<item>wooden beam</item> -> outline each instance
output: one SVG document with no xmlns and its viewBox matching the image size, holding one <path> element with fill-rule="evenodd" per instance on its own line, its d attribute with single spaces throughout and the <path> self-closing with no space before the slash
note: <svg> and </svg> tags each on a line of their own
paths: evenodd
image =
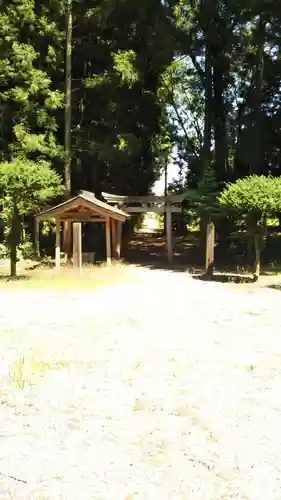
<svg viewBox="0 0 281 500">
<path fill-rule="evenodd" d="M 107 218 L 106 221 L 106 249 L 107 263 L 110 264 L 111 264 L 111 239 L 110 222 L 110 218 Z"/>
<path fill-rule="evenodd" d="M 112 237 L 112 255 L 115 260 L 117 256 L 116 247 L 117 249 L 117 236 L 116 232 L 117 228 L 117 224 L 115 220 L 113 219 L 111 219 Z"/>
<path fill-rule="evenodd" d="M 55 260 L 55 265 L 57 269 L 60 268 L 60 251 L 61 234 L 60 219 L 58 218 L 56 218 L 56 241 Z"/>
<path fill-rule="evenodd" d="M 97 223 L 101 222 L 104 223 L 106 222 L 106 218 L 89 218 L 91 219 L 86 222 L 93 222 Z"/>
<path fill-rule="evenodd" d="M 96 218 L 90 217 L 90 219 L 85 221 L 86 222 L 93 222 L 97 223 L 101 222 L 104 223 L 106 222 L 106 218 Z"/>
<path fill-rule="evenodd" d="M 65 215 L 61 216 L 61 220 L 72 220 L 78 222 L 82 221 L 83 222 L 105 222 L 106 220 L 106 218 L 102 217 L 97 217 L 89 215 L 76 213 L 74 212 L 70 212 L 67 214 L 63 214 Z"/>
<path fill-rule="evenodd" d="M 116 247 L 116 258 L 119 259 L 121 258 L 121 253 L 122 235 L 122 230 L 123 226 L 122 222 L 117 221 L 117 230 Z"/>
<path fill-rule="evenodd" d="M 74 222 L 73 225 L 73 263 L 74 267 L 81 269 L 82 265 L 82 226 L 81 222 Z"/>
<path fill-rule="evenodd" d="M 213 223 L 209 223 L 208 225 L 207 223 L 206 239 L 206 243 L 205 264 L 205 274 L 209 276 L 212 276 L 214 268 L 214 260 L 215 238 L 215 227 Z"/>
<path fill-rule="evenodd" d="M 173 244 L 172 225 L 172 216 L 171 205 L 167 203 L 166 214 L 166 239 L 167 249 L 168 259 L 169 263 L 172 263 L 173 253 Z"/>
<path fill-rule="evenodd" d="M 66 220 L 64 221 L 71 220 L 76 220 L 77 222 L 86 220 L 91 217 L 90 216 L 86 214 L 84 214 L 77 212 L 68 212 L 61 215 L 61 220 Z"/>
<path fill-rule="evenodd" d="M 165 213 L 165 206 L 159 207 L 153 207 L 147 206 L 143 207 L 137 206 L 126 206 L 122 207 L 123 212 L 132 213 L 154 213 L 161 214 Z M 174 207 L 170 205 L 171 207 L 171 213 L 181 213 L 182 211 L 181 207 Z"/>
<path fill-rule="evenodd" d="M 176 203 L 181 202 L 188 197 L 189 191 L 179 194 L 163 196 L 152 195 L 138 196 L 129 196 L 115 195 L 107 193 L 102 193 L 103 197 L 108 201 L 106 202 L 115 203 L 123 203 L 144 202 L 144 203 L 148 202 L 152 202 L 156 203 L 161 202 Z"/>
<path fill-rule="evenodd" d="M 37 259 L 38 258 L 40 257 L 40 221 L 36 218 L 35 217 L 34 232 L 34 242 Z"/>
</svg>

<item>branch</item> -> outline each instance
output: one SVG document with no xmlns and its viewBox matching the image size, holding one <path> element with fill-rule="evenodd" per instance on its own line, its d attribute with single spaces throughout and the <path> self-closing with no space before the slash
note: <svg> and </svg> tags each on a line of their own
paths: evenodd
<svg viewBox="0 0 281 500">
<path fill-rule="evenodd" d="M 195 56 L 191 53 L 188 54 L 191 60 L 193 65 L 197 71 L 201 80 L 201 81 L 204 86 L 205 80 L 205 73 L 199 62 L 197 61 Z"/>
<path fill-rule="evenodd" d="M 1 472 L 0 471 L 0 476 L 2 476 L 13 480 L 19 482 L 27 484 L 27 481 L 19 478 L 17 478 L 14 476 L 8 475 Z"/>
<path fill-rule="evenodd" d="M 169 94 L 170 100 L 171 100 L 171 104 L 176 114 L 177 118 L 178 121 L 183 131 L 188 144 L 193 153 L 196 157 L 198 160 L 199 158 L 199 156 L 197 152 L 191 139 L 190 139 L 188 134 L 181 116 L 180 115 L 177 108 L 176 104 L 174 100 L 173 93 L 166 84 L 165 86 Z"/>
<path fill-rule="evenodd" d="M 191 113 L 193 121 L 194 121 L 194 127 L 198 136 L 199 141 L 202 142 L 203 142 L 203 134 L 202 134 L 198 120 L 198 119 L 194 113 L 190 108 L 189 111 Z M 186 117 L 188 117 L 188 115 L 186 111 L 184 110 L 182 110 Z M 187 96 L 188 103 L 190 104 L 190 102 Z"/>
<path fill-rule="evenodd" d="M 188 144 L 193 153 L 196 157 L 198 160 L 199 158 L 199 156 L 194 147 L 194 145 L 187 132 L 182 119 L 179 113 L 176 105 L 174 102 L 173 97 L 172 100 L 172 105 L 176 114 L 178 121 L 181 126 Z"/>
</svg>

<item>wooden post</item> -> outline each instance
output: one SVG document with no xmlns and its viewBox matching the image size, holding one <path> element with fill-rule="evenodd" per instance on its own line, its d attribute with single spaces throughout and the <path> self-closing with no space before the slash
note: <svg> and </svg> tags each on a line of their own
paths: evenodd
<svg viewBox="0 0 281 500">
<path fill-rule="evenodd" d="M 80 222 L 77 222 L 73 223 L 73 263 L 74 267 L 81 269 L 82 267 L 82 223 Z"/>
<path fill-rule="evenodd" d="M 56 268 L 60 268 L 60 250 L 61 252 L 60 245 L 61 236 L 60 225 L 60 219 L 58 218 L 56 218 L 56 243 L 55 260 L 55 264 Z"/>
<path fill-rule="evenodd" d="M 117 246 L 117 236 L 116 232 L 117 226 L 117 221 L 113 219 L 111 220 L 112 236 L 112 255 L 115 260 L 117 256 L 117 250 L 116 252 Z"/>
<path fill-rule="evenodd" d="M 63 235 L 63 243 L 62 248 L 63 246 L 63 252 L 66 253 L 68 261 L 71 257 L 71 249 L 72 229 L 72 225 L 70 220 L 66 220 L 65 222 L 64 220 Z"/>
<path fill-rule="evenodd" d="M 168 259 L 169 263 L 172 263 L 173 253 L 173 244 L 172 225 L 172 208 L 170 203 L 167 203 L 166 210 L 166 239 L 167 247 Z"/>
<path fill-rule="evenodd" d="M 36 218 L 35 217 L 34 235 L 34 242 L 36 254 L 37 258 L 40 258 L 40 240 L 39 235 L 40 237 L 40 221 Z"/>
<path fill-rule="evenodd" d="M 214 260 L 215 236 L 215 227 L 213 223 L 209 223 L 208 225 L 207 223 L 206 238 L 206 244 L 205 265 L 205 274 L 209 276 L 213 276 Z"/>
<path fill-rule="evenodd" d="M 110 218 L 107 218 L 106 221 L 106 249 L 107 263 L 110 264 L 111 264 L 111 239 L 110 222 Z"/>
<path fill-rule="evenodd" d="M 123 223 L 119 221 L 117 223 L 117 231 L 116 248 L 116 258 L 119 260 L 121 257 L 121 253 L 122 235 L 122 229 Z"/>
</svg>

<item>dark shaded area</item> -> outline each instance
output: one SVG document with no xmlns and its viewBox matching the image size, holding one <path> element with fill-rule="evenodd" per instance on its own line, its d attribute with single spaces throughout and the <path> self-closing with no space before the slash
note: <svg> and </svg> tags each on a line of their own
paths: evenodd
<svg viewBox="0 0 281 500">
<path fill-rule="evenodd" d="M 281 291 L 281 283 L 277 283 L 269 285 L 268 284 L 268 288 L 279 291 Z"/>
<path fill-rule="evenodd" d="M 216 273 L 212 275 L 203 274 L 197 275 L 192 277 L 195 279 L 198 279 L 202 281 L 214 282 L 223 283 L 246 284 L 251 283 L 255 283 L 256 281 L 252 276 L 248 276 L 231 274 Z"/>
<path fill-rule="evenodd" d="M 96 261 L 106 261 L 106 248 L 105 225 L 102 223 L 83 223 L 82 228 L 83 226 L 83 233 L 82 237 L 83 247 L 83 252 L 94 252 Z"/>
<path fill-rule="evenodd" d="M 243 234 L 240 240 L 236 235 L 234 239 L 230 238 L 223 250 L 222 244 L 216 244 L 215 255 L 215 267 L 213 275 L 209 275 L 204 272 L 204 261 L 205 259 L 204 250 L 198 233 L 191 233 L 185 237 L 174 236 L 174 250 L 173 261 L 171 265 L 168 263 L 165 236 L 161 233 L 147 233 L 137 232 L 128 242 L 124 241 L 122 254 L 125 261 L 128 263 L 145 267 L 149 269 L 154 269 L 169 270 L 175 272 L 187 272 L 194 276 L 194 279 L 199 279 L 205 281 L 225 283 L 244 284 L 254 283 L 255 280 L 251 272 L 250 260 L 247 256 L 247 241 Z M 268 245 L 262 256 L 262 262 L 261 277 L 271 279 L 281 270 L 280 262 L 281 250 L 281 237 L 274 233 L 268 236 Z"/>
<path fill-rule="evenodd" d="M 0 282 L 7 282 L 26 281 L 32 278 L 30 277 L 32 276 L 22 275 L 18 275 L 14 277 L 13 277 L 8 274 L 2 274 L 4 275 L 0 275 Z"/>
<path fill-rule="evenodd" d="M 55 262 L 49 258 L 45 258 L 40 261 L 35 260 L 34 264 L 29 265 L 26 269 L 29 271 L 32 271 L 38 268 L 39 267 L 45 269 L 53 269 L 55 266 Z"/>
<path fill-rule="evenodd" d="M 193 239 L 178 237 L 174 237 L 174 252 L 172 265 L 169 264 L 167 258 L 167 252 L 165 238 L 162 234 L 152 233 L 144 233 L 138 232 L 128 242 L 124 242 L 122 254 L 124 259 L 131 264 L 140 265 L 151 268 L 160 269 L 170 269 L 183 272 L 186 271 L 192 272 L 196 271 L 199 272 L 204 258 L 204 253 L 197 242 Z"/>
</svg>

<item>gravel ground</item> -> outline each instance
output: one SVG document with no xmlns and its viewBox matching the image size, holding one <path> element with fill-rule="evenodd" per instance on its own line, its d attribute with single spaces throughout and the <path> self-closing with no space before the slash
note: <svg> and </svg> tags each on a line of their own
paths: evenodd
<svg viewBox="0 0 281 500">
<path fill-rule="evenodd" d="M 0 499 L 27 500 L 91 500 L 224 500 L 228 499 L 281 500 L 281 394 L 280 385 L 281 363 L 281 338 L 280 291 L 249 285 L 230 285 L 197 281 L 185 274 L 160 271 L 136 270 L 137 278 L 131 282 L 86 292 L 0 291 Z"/>
</svg>

